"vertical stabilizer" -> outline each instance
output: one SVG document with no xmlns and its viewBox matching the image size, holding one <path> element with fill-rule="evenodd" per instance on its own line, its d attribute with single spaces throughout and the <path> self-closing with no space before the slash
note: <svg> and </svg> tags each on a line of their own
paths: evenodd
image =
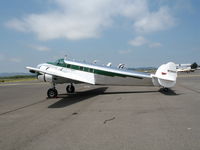
<svg viewBox="0 0 200 150">
<path fill-rule="evenodd" d="M 166 88 L 170 88 L 174 86 L 176 84 L 177 72 L 175 63 L 171 62 L 169 62 L 169 63 L 161 65 L 157 70 L 155 75 L 152 75 L 152 80 L 154 85 L 157 86 L 161 86 Z"/>
</svg>

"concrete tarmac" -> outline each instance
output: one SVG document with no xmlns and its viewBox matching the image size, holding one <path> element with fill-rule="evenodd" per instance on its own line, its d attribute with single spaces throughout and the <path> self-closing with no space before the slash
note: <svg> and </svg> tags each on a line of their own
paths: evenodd
<svg viewBox="0 0 200 150">
<path fill-rule="evenodd" d="M 167 94 L 159 92 L 159 88 L 153 87 L 129 86 L 94 86 L 82 84 L 80 85 L 75 85 L 77 93 L 68 95 L 65 91 L 66 85 L 58 85 L 57 88 L 60 94 L 56 99 L 46 99 L 46 92 L 50 86 L 48 83 L 40 83 L 36 81 L 32 82 L 28 82 L 0 84 L 0 149 L 3 150 L 95 150 L 131 150 L 129 149 L 139 150 L 200 150 L 200 71 L 188 74 L 185 73 L 179 74 L 177 85 Z"/>
</svg>

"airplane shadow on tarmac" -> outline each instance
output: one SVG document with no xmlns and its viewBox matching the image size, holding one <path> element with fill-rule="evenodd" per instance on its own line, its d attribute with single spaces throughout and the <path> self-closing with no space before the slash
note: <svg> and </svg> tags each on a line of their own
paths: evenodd
<svg viewBox="0 0 200 150">
<path fill-rule="evenodd" d="M 88 99 L 99 95 L 103 95 L 118 94 L 124 94 L 141 93 L 154 93 L 159 92 L 165 95 L 174 96 L 180 94 L 177 94 L 172 90 L 170 88 L 168 92 L 161 91 L 163 90 L 155 91 L 124 91 L 108 92 L 104 92 L 106 91 L 108 87 L 99 87 L 101 88 L 97 88 L 81 92 L 77 92 L 74 94 L 60 94 L 59 93 L 58 98 L 62 98 L 62 99 L 51 105 L 47 108 L 61 108 L 66 107 L 71 105 Z"/>
<path fill-rule="evenodd" d="M 48 107 L 49 108 L 61 108 L 77 103 L 88 99 L 102 94 L 105 92 L 108 87 L 100 87 L 102 88 L 97 88 L 81 92 L 77 92 L 73 94 L 60 94 L 59 93 L 58 98 L 62 98 L 62 99 L 53 104 Z"/>
<path fill-rule="evenodd" d="M 177 94 L 174 90 L 170 89 L 169 88 L 167 92 L 166 93 L 163 89 L 159 89 L 161 90 L 157 91 L 165 95 L 172 96 L 180 95 L 181 94 Z"/>
</svg>

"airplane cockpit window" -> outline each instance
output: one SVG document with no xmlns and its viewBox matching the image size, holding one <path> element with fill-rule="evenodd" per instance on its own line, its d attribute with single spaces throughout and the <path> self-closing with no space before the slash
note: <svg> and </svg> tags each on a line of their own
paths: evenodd
<svg viewBox="0 0 200 150">
<path fill-rule="evenodd" d="M 55 62 L 58 66 L 60 63 L 60 61 L 58 60 Z"/>
<path fill-rule="evenodd" d="M 60 66 L 63 66 L 64 68 L 65 64 L 65 63 L 63 59 L 60 59 L 55 62 L 55 63 Z"/>
</svg>

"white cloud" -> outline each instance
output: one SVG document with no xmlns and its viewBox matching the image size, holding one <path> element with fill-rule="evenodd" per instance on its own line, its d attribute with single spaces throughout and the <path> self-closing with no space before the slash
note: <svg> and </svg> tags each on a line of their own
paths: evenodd
<svg viewBox="0 0 200 150">
<path fill-rule="evenodd" d="M 150 13 L 144 17 L 138 20 L 134 23 L 134 27 L 136 31 L 144 33 L 153 32 L 154 32 L 167 29 L 175 25 L 175 19 L 170 15 L 170 11 L 169 9 L 165 7 L 161 7 L 157 12 Z"/>
<path fill-rule="evenodd" d="M 144 37 L 140 36 L 139 36 L 134 39 L 130 41 L 129 42 L 130 45 L 135 46 L 141 46 L 147 44 L 148 42 Z"/>
<path fill-rule="evenodd" d="M 160 47 L 163 45 L 161 43 L 157 42 L 152 42 L 149 40 L 148 40 L 142 36 L 139 36 L 135 38 L 134 39 L 129 41 L 129 44 L 135 47 L 141 46 L 148 45 L 149 48 L 155 48 Z"/>
<path fill-rule="evenodd" d="M 43 52 L 46 51 L 50 51 L 50 48 L 45 46 L 39 45 L 28 45 L 28 47 L 30 47 L 32 49 Z"/>
<path fill-rule="evenodd" d="M 87 38 L 94 38 L 100 36 L 102 31 L 110 26 L 114 23 L 117 16 L 121 16 L 127 18 L 133 23 L 133 27 L 135 31 L 140 32 L 146 33 L 159 31 L 164 30 L 174 25 L 174 19 L 170 13 L 170 9 L 166 7 L 162 7 L 158 8 L 158 11 L 151 11 L 149 7 L 148 0 L 75 0 L 51 0 L 57 7 L 53 10 L 45 13 L 37 14 L 31 14 L 21 19 L 14 19 L 7 22 L 5 26 L 24 32 L 32 32 L 36 34 L 39 39 L 43 40 L 47 40 L 59 38 L 66 38 L 71 40 L 75 40 Z"/>
<path fill-rule="evenodd" d="M 27 32 L 28 31 L 28 27 L 26 28 L 27 25 L 25 21 L 21 21 L 15 18 L 16 19 L 13 19 L 9 21 L 5 24 L 7 27 L 15 29 L 22 32 Z"/>
</svg>

